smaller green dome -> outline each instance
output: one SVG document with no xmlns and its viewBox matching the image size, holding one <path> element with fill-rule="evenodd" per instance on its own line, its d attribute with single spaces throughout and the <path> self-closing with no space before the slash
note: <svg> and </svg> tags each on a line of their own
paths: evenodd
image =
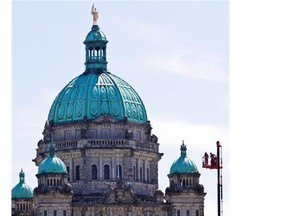
<svg viewBox="0 0 288 216">
<path fill-rule="evenodd" d="M 62 160 L 55 155 L 55 146 L 56 145 L 52 144 L 50 146 L 50 153 L 49 157 L 44 160 L 40 165 L 38 169 L 38 174 L 49 173 L 67 173 L 67 171 L 66 166 Z"/>
<path fill-rule="evenodd" d="M 180 149 L 181 151 L 181 155 L 172 165 L 170 169 L 170 174 L 179 173 L 198 173 L 198 171 L 197 167 L 192 160 L 187 157 L 186 150 L 187 150 L 186 146 L 183 140 L 183 144 L 182 144 Z"/>
<path fill-rule="evenodd" d="M 33 196 L 33 190 L 30 186 L 25 183 L 25 174 L 21 168 L 21 172 L 19 174 L 20 180 L 18 184 L 12 189 L 12 198 L 32 198 Z"/>
<path fill-rule="evenodd" d="M 93 25 L 90 32 L 88 33 L 84 42 L 85 43 L 93 42 L 98 41 L 107 41 L 107 39 L 105 35 L 100 29 L 98 25 Z"/>
</svg>

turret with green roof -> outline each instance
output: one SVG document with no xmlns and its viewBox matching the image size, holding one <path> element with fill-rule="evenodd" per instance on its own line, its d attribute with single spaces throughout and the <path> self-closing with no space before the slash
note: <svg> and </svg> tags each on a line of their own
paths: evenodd
<svg viewBox="0 0 288 216">
<path fill-rule="evenodd" d="M 62 160 L 55 155 L 55 144 L 51 144 L 50 146 L 50 150 L 49 157 L 46 158 L 41 164 L 38 169 L 38 174 L 51 173 L 67 173 L 67 171 L 66 166 Z"/>
<path fill-rule="evenodd" d="M 33 190 L 30 186 L 25 183 L 25 174 L 21 168 L 21 172 L 19 174 L 20 181 L 19 182 L 12 190 L 12 199 L 25 198 L 32 198 L 33 196 Z"/>
<path fill-rule="evenodd" d="M 170 169 L 170 174 L 179 173 L 198 173 L 198 171 L 197 167 L 193 161 L 187 157 L 187 153 L 186 152 L 187 148 L 183 140 L 183 142 L 180 148 L 181 152 L 181 156 L 173 163 Z"/>
</svg>

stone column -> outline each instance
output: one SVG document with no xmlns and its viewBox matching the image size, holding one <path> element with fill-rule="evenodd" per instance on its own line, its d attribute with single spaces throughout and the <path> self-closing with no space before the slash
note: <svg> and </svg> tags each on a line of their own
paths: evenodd
<svg viewBox="0 0 288 216">
<path fill-rule="evenodd" d="M 103 179 L 103 167 L 102 162 L 102 158 L 100 155 L 99 160 L 99 178 L 102 179 Z"/>
<path fill-rule="evenodd" d="M 116 175 L 115 169 L 116 165 L 115 162 L 115 158 L 112 154 L 111 160 L 112 158 L 111 165 L 111 178 L 114 179 L 115 179 Z M 117 158 L 117 155 L 116 156 Z"/>
<path fill-rule="evenodd" d="M 72 158 L 70 158 L 69 165 L 70 172 L 69 175 L 70 181 L 73 181 L 74 180 L 73 175 L 74 177 L 74 164 L 72 160 Z"/>
</svg>

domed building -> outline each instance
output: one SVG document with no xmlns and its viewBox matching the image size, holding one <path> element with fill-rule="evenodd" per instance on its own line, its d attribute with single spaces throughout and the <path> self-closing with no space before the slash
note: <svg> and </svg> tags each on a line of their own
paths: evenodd
<svg viewBox="0 0 288 216">
<path fill-rule="evenodd" d="M 33 188 L 30 187 L 25 181 L 25 174 L 21 168 L 21 172 L 19 174 L 19 182 L 12 190 L 12 214 L 15 215 L 32 215 L 33 209 L 32 210 L 33 196 Z"/>
<path fill-rule="evenodd" d="M 109 72 L 107 68 L 107 57 L 106 48 L 108 41 L 105 35 L 97 24 L 98 14 L 93 5 L 92 12 L 93 18 L 93 27 L 84 40 L 86 60 L 84 72 L 69 82 L 60 92 L 55 99 L 50 109 L 43 131 L 43 138 L 37 143 L 36 156 L 33 160 L 38 168 L 38 184 L 33 193 L 33 215 L 42 216 L 66 216 L 70 215 L 77 216 L 87 215 L 118 216 L 149 215 L 168 216 L 173 215 L 204 216 L 204 187 L 198 183 L 200 175 L 196 166 L 186 155 L 186 145 L 181 145 L 181 157 L 172 165 L 169 176 L 170 184 L 165 194 L 158 188 L 158 162 L 164 154 L 159 152 L 158 138 L 152 132 L 152 128 L 143 102 L 135 90 L 126 82 L 117 76 Z"/>
<path fill-rule="evenodd" d="M 183 140 L 183 143 L 180 148 L 181 154 L 179 158 L 173 163 L 170 169 L 170 173 L 168 174 L 169 182 L 170 182 L 169 187 L 166 188 L 165 195 L 165 200 L 173 206 L 173 208 L 177 209 L 177 215 L 190 215 L 190 211 L 195 211 L 194 215 L 203 215 L 204 209 L 204 198 L 206 194 L 204 191 L 204 187 L 199 182 L 200 174 L 196 166 L 192 160 L 188 157 L 186 152 L 187 148 Z M 178 208 L 180 202 L 181 204 L 181 209 Z M 194 206 L 190 209 L 191 204 Z"/>
</svg>

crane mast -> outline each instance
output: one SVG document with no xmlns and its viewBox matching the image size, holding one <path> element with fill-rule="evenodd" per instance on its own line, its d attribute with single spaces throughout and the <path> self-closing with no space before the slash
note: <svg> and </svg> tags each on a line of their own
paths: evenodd
<svg viewBox="0 0 288 216">
<path fill-rule="evenodd" d="M 223 166 L 222 161 L 222 146 L 220 142 L 218 140 L 216 143 L 217 151 L 217 155 L 210 153 L 210 156 L 209 156 L 207 152 L 205 152 L 203 157 L 202 158 L 202 166 L 203 168 L 212 169 L 217 169 L 217 210 L 218 216 L 222 216 L 223 214 L 223 193 L 222 174 L 222 170 Z M 210 161 L 209 162 L 209 157 L 210 157 Z"/>
</svg>

